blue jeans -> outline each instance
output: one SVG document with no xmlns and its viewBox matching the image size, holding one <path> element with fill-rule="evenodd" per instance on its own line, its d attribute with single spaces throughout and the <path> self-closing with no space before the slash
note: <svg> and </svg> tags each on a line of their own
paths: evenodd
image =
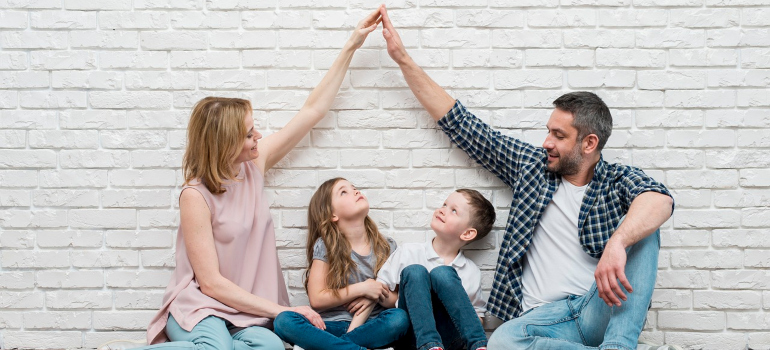
<svg viewBox="0 0 770 350">
<path fill-rule="evenodd" d="M 284 345 L 278 336 L 268 329 L 263 327 L 255 326 L 244 328 L 231 335 L 230 331 L 236 328 L 230 323 L 218 317 L 210 316 L 203 319 L 189 332 L 183 330 L 170 314 L 165 330 L 170 342 L 162 343 L 140 348 L 144 349 L 185 350 L 219 350 L 223 349 L 244 350 L 284 350 Z"/>
<path fill-rule="evenodd" d="M 492 350 L 503 349 L 613 349 L 634 350 L 646 318 L 655 284 L 660 243 L 660 234 L 659 230 L 628 249 L 625 273 L 635 292 L 629 293 L 621 286 L 628 299 L 619 306 L 610 307 L 599 297 L 595 283 L 584 296 L 571 296 L 566 299 L 546 304 L 530 310 L 519 317 L 504 323 L 491 335 L 488 349 Z"/>
<path fill-rule="evenodd" d="M 421 350 L 429 349 L 433 347 L 442 347 L 446 349 L 459 349 L 466 348 L 472 350 L 485 346 L 487 342 L 486 334 L 457 273 L 451 266 L 439 266 L 429 272 L 423 265 L 411 265 L 402 270 L 399 287 L 399 296 L 398 307 L 406 311 L 409 315 L 412 325 L 410 334 L 411 346 Z"/>
<path fill-rule="evenodd" d="M 314 326 L 301 314 L 290 311 L 279 313 L 274 322 L 275 333 L 282 339 L 289 343 L 297 345 L 306 350 L 362 350 L 386 347 L 400 338 L 408 331 L 409 321 L 403 310 L 393 308 L 384 310 L 378 314 L 350 332 L 346 332 L 351 322 L 343 321 L 325 321 L 326 330 L 322 330 Z"/>
</svg>

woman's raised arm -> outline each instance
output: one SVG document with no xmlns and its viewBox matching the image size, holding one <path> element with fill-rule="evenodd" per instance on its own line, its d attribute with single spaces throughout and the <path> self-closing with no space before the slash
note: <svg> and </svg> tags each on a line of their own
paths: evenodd
<svg viewBox="0 0 770 350">
<path fill-rule="evenodd" d="M 369 33 L 375 30 L 380 21 L 380 9 L 378 8 L 358 23 L 355 29 L 331 67 L 320 82 L 314 89 L 299 112 L 291 119 L 287 125 L 277 132 L 264 138 L 258 145 L 259 157 L 254 161 L 263 173 L 272 167 L 281 159 L 309 132 L 311 128 L 325 116 L 331 106 L 345 76 L 355 51 L 360 48 Z"/>
</svg>

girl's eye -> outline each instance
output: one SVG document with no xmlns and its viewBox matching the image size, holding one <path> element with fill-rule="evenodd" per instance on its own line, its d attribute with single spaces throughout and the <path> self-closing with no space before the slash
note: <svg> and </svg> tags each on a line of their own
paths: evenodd
<svg viewBox="0 0 770 350">
<path fill-rule="evenodd" d="M 341 193 L 341 194 L 345 194 L 348 192 L 343 190 Z"/>
</svg>

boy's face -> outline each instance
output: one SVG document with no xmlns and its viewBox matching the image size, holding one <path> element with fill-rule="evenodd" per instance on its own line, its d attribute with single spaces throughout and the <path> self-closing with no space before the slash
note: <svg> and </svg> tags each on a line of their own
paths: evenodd
<svg viewBox="0 0 770 350">
<path fill-rule="evenodd" d="M 441 208 L 436 209 L 433 215 L 430 226 L 436 234 L 445 237 L 458 237 L 470 227 L 470 223 L 471 207 L 468 201 L 462 193 L 454 192 L 448 196 Z"/>
</svg>

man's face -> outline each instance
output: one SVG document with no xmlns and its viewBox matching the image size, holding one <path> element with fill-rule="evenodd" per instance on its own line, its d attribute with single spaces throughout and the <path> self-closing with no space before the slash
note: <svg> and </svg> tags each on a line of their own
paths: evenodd
<svg viewBox="0 0 770 350">
<path fill-rule="evenodd" d="M 577 174 L 580 168 L 583 158 L 581 143 L 577 140 L 578 134 L 578 130 L 572 126 L 573 116 L 570 112 L 563 111 L 557 108 L 552 113 L 547 125 L 548 133 L 544 141 L 543 146 L 548 154 L 547 169 L 550 171 L 560 175 L 572 175 Z"/>
</svg>

